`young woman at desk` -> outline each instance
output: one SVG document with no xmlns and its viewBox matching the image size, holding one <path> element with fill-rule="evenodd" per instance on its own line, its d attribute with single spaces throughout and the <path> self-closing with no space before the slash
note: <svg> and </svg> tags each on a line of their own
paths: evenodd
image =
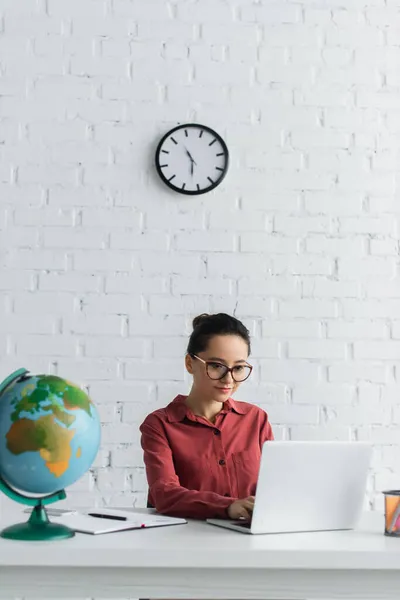
<svg viewBox="0 0 400 600">
<path fill-rule="evenodd" d="M 250 518 L 253 507 L 262 445 L 267 440 L 273 440 L 273 433 L 266 413 L 255 405 L 234 401 L 231 396 L 251 374 L 252 368 L 248 361 L 250 350 L 249 332 L 243 324 L 234 317 L 222 313 L 213 315 L 201 315 L 195 318 L 185 360 L 186 368 L 193 377 L 193 385 L 188 396 L 179 395 L 166 407 L 149 414 L 140 428 L 142 445 L 149 489 L 149 503 L 161 513 L 173 516 L 202 519 L 211 518 Z"/>
</svg>

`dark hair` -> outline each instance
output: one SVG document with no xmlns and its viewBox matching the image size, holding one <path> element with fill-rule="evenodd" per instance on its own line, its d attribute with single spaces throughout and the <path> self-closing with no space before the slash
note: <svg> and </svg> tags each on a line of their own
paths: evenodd
<svg viewBox="0 0 400 600">
<path fill-rule="evenodd" d="M 250 355 L 251 346 L 250 339 L 250 335 L 248 330 L 243 323 L 234 317 L 224 313 L 212 314 L 214 315 L 202 314 L 193 319 L 193 331 L 190 337 L 187 350 L 187 354 L 192 355 L 197 354 L 203 351 L 207 348 L 209 340 L 216 335 L 235 335 L 241 337 L 246 343 L 248 347 L 248 352 Z"/>
</svg>

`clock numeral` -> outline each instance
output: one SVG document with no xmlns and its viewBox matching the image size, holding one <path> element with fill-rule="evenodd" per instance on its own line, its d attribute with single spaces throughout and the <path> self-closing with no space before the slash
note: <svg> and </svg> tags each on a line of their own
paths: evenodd
<svg viewBox="0 0 400 600">
<path fill-rule="evenodd" d="M 217 140 L 215 137 L 214 140 L 212 140 L 209 144 L 209 146 L 212 146 Z"/>
<path fill-rule="evenodd" d="M 170 182 L 177 176 L 175 174 L 171 176 L 168 180 Z"/>
<path fill-rule="evenodd" d="M 161 167 L 159 168 L 163 168 L 168 167 L 168 164 L 164 164 L 159 166 Z"/>
<path fill-rule="evenodd" d="M 162 153 L 169 154 L 169 151 L 163 150 L 162 149 Z"/>
<path fill-rule="evenodd" d="M 180 189 L 184 190 L 186 185 L 186 183 L 183 183 L 182 188 Z"/>
<path fill-rule="evenodd" d="M 200 188 L 199 184 L 197 184 L 197 185 L 197 189 L 199 192 Z"/>
<path fill-rule="evenodd" d="M 217 170 L 222 172 L 224 169 L 220 167 L 215 167 L 216 169 Z"/>
<path fill-rule="evenodd" d="M 224 153 L 222 152 L 221 153 L 217 153 L 216 156 L 220 157 L 218 156 L 224 156 Z"/>
<path fill-rule="evenodd" d="M 199 134 L 199 138 L 201 138 L 203 136 L 204 130 L 201 130 Z"/>
<path fill-rule="evenodd" d="M 209 177 L 206 178 L 210 181 L 211 184 L 214 184 L 214 181 Z"/>
<path fill-rule="evenodd" d="M 172 136 L 171 139 L 176 146 L 178 143 Z"/>
<path fill-rule="evenodd" d="M 188 137 L 188 133 L 186 129 L 185 130 L 185 137 Z"/>
</svg>

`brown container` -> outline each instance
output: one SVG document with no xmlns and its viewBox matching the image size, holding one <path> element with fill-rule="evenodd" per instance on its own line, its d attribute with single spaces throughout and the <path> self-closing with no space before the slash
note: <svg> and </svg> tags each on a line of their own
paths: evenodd
<svg viewBox="0 0 400 600">
<path fill-rule="evenodd" d="M 400 490 L 392 490 L 383 492 L 385 499 L 385 535 L 389 536 L 400 537 Z"/>
</svg>

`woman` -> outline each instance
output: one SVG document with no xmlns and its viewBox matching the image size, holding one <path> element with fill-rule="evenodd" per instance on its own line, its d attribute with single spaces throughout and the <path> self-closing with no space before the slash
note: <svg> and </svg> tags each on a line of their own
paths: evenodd
<svg viewBox="0 0 400 600">
<path fill-rule="evenodd" d="M 188 396 L 179 395 L 166 407 L 149 414 L 140 428 L 142 445 L 149 489 L 149 503 L 162 513 L 174 516 L 203 519 L 210 518 L 251 518 L 262 446 L 266 440 L 273 440 L 273 434 L 266 412 L 252 404 L 233 401 L 232 396 L 242 382 L 250 376 L 252 368 L 248 361 L 250 350 L 250 339 L 248 330 L 239 320 L 226 314 L 214 314 L 195 317 L 185 359 L 186 368 L 193 377 L 193 385 Z"/>
</svg>

